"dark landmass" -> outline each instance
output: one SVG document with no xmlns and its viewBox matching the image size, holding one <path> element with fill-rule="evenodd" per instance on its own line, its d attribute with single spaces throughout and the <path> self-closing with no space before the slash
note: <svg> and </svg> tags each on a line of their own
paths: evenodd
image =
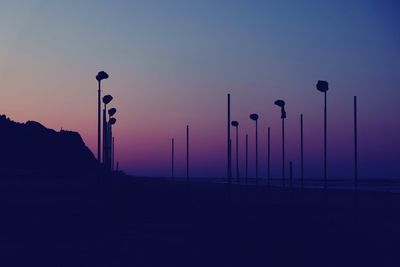
<svg viewBox="0 0 400 267">
<path fill-rule="evenodd" d="M 40 180 L 49 177 L 52 179 L 63 177 L 70 179 L 75 179 L 82 176 L 87 178 L 96 175 L 101 172 L 101 168 L 94 156 L 84 143 L 79 133 L 71 131 L 62 130 L 58 132 L 47 128 L 35 121 L 29 121 L 25 123 L 18 123 L 9 119 L 4 115 L 0 115 L 0 177 L 12 177 L 16 176 L 35 177 Z"/>
</svg>

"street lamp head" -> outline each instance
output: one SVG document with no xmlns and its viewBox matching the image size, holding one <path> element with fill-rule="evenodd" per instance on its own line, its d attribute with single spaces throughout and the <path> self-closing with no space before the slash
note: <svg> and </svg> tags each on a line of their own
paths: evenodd
<svg viewBox="0 0 400 267">
<path fill-rule="evenodd" d="M 317 90 L 321 92 L 327 92 L 329 88 L 328 87 L 328 82 L 326 81 L 319 80 L 316 85 Z"/>
<path fill-rule="evenodd" d="M 284 119 L 286 118 L 285 103 L 283 100 L 277 100 L 273 103 L 276 105 L 280 107 L 281 109 L 281 118 Z"/>
<path fill-rule="evenodd" d="M 251 114 L 250 117 L 251 120 L 257 121 L 259 117 L 258 114 L 254 113 L 255 114 Z"/>
<path fill-rule="evenodd" d="M 106 73 L 107 72 L 101 71 L 96 75 L 96 80 L 100 82 L 101 80 L 106 79 L 110 76 Z"/>
<path fill-rule="evenodd" d="M 116 118 L 112 117 L 114 118 L 110 118 L 109 122 L 112 126 L 113 125 L 116 123 Z"/>
<path fill-rule="evenodd" d="M 108 110 L 108 113 L 111 118 L 116 112 L 117 111 L 116 108 L 112 108 Z"/>
<path fill-rule="evenodd" d="M 113 97 L 110 95 L 105 95 L 103 98 L 103 103 L 107 105 L 108 104 L 112 101 Z"/>
<path fill-rule="evenodd" d="M 238 121 L 232 121 L 231 124 L 233 127 L 238 127 L 239 125 Z"/>
<path fill-rule="evenodd" d="M 284 108 L 285 104 L 286 103 L 282 100 L 277 100 L 273 103 L 276 105 L 282 108 Z"/>
</svg>

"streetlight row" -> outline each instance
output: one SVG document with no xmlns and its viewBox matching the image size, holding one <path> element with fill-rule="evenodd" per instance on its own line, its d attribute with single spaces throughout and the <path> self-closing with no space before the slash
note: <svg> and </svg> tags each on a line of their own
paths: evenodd
<svg viewBox="0 0 400 267">
<path fill-rule="evenodd" d="M 101 158 L 101 81 L 109 78 L 109 74 L 101 70 L 96 76 L 98 83 L 98 133 L 97 156 L 98 161 L 102 163 L 107 170 L 113 170 L 114 166 L 115 140 L 112 134 L 112 128 L 116 121 L 115 114 L 117 110 L 114 108 L 107 110 L 107 106 L 114 98 L 110 95 L 105 95 L 102 99 L 103 104 L 104 102 L 103 117 L 103 161 Z M 231 121 L 230 106 L 230 94 L 228 94 L 227 125 L 227 171 L 228 183 L 232 182 L 232 145 L 230 135 L 230 126 L 236 127 L 236 167 L 237 179 L 239 183 L 239 151 L 238 147 L 239 131 L 239 121 Z M 319 80 L 316 85 L 317 90 L 324 93 L 324 188 L 327 189 L 327 92 L 329 88 L 328 82 Z M 286 117 L 285 105 L 285 101 L 279 99 L 273 103 L 281 108 L 282 130 L 282 183 L 285 187 L 285 126 L 284 121 Z M 357 114 L 356 97 L 354 97 L 354 140 L 355 144 L 354 148 L 355 152 L 355 186 L 357 187 L 358 172 L 357 149 Z M 249 115 L 251 120 L 255 121 L 256 131 L 255 135 L 256 145 L 256 184 L 258 184 L 258 122 L 259 116 L 255 113 Z M 301 140 L 301 185 L 303 186 L 304 173 L 303 136 L 303 113 L 300 116 Z M 189 179 L 189 125 L 186 128 L 186 169 L 187 179 Z M 267 172 L 268 184 L 270 179 L 270 128 L 268 128 L 268 168 Z M 246 133 L 246 169 L 245 176 L 247 182 L 248 174 L 248 136 Z M 172 176 L 174 176 L 174 139 L 172 139 Z M 290 173 L 292 177 L 292 163 L 290 163 Z"/>
<path fill-rule="evenodd" d="M 282 129 L 281 128 L 282 138 L 282 185 L 285 186 L 285 125 L 286 113 L 285 106 L 286 104 L 284 100 L 279 99 L 274 102 L 276 106 L 280 107 L 281 111 Z M 326 149 L 326 118 L 327 120 L 326 111 L 326 93 L 328 90 L 328 83 L 325 81 L 318 81 L 316 86 L 318 90 L 325 93 L 325 120 L 324 127 L 325 131 L 324 146 L 324 157 L 325 161 L 324 166 L 324 188 L 326 188 L 326 165 L 327 156 Z M 256 185 L 258 185 L 258 178 L 259 180 L 258 171 L 258 122 L 259 116 L 255 113 L 249 115 L 251 120 L 255 121 L 256 131 L 255 130 L 256 171 Z M 304 172 L 303 165 L 303 116 L 301 113 L 301 183 L 303 187 Z M 237 176 L 238 181 L 239 179 L 239 169 L 238 164 L 239 159 L 238 150 L 238 129 L 239 123 L 236 121 L 232 121 L 231 125 L 236 128 L 236 154 Z M 270 128 L 268 128 L 268 154 L 267 173 L 268 185 L 270 181 Z M 248 137 L 246 134 L 246 181 L 248 170 L 247 171 L 248 164 Z M 230 116 L 230 94 L 228 94 L 228 113 Z M 231 147 L 230 136 L 228 136 L 228 151 L 231 152 Z M 290 162 L 290 175 L 292 179 L 292 162 Z M 230 184 L 230 178 L 231 170 L 228 170 L 228 181 Z M 230 161 L 231 155 L 228 155 L 228 162 Z"/>
<path fill-rule="evenodd" d="M 114 170 L 115 141 L 115 138 L 113 137 L 112 130 L 113 125 L 116 123 L 116 119 L 114 116 L 118 110 L 115 108 L 111 108 L 107 110 L 107 105 L 114 99 L 110 94 L 106 95 L 101 98 L 101 81 L 109 78 L 109 75 L 105 71 L 101 71 L 97 74 L 96 79 L 98 82 L 98 136 L 97 157 L 98 161 L 103 164 L 104 168 L 110 171 Z M 101 103 L 100 99 L 102 99 L 104 106 L 102 118 L 103 134 L 103 138 L 101 138 Z M 102 141 L 102 149 L 101 146 L 101 139 Z M 108 114 L 108 120 L 106 119 Z M 100 157 L 102 153 L 102 158 Z"/>
<path fill-rule="evenodd" d="M 327 92 L 329 89 L 328 82 L 319 80 L 316 85 L 317 90 L 324 93 L 324 188 L 327 189 Z M 282 185 L 285 186 L 285 125 L 284 123 L 286 118 L 285 101 L 279 99 L 274 102 L 274 104 L 281 108 L 282 130 Z M 358 153 L 357 140 L 358 136 L 357 125 L 357 105 L 356 96 L 354 96 L 354 184 L 356 189 L 358 185 Z M 239 121 L 230 121 L 230 94 L 228 94 L 228 128 L 232 126 L 236 128 L 236 166 L 237 178 L 239 182 L 239 168 L 238 135 Z M 303 113 L 300 116 L 300 145 L 301 151 L 300 155 L 301 183 L 302 188 L 304 185 L 304 163 L 303 120 Z M 256 130 L 255 134 L 256 152 L 256 185 L 259 181 L 258 170 L 258 122 L 259 116 L 255 113 L 249 115 L 251 120 L 255 121 Z M 228 172 L 227 170 L 228 183 L 231 183 L 231 174 L 232 176 L 230 160 L 231 162 L 231 146 L 230 131 L 228 130 L 228 138 L 227 142 L 228 150 Z M 267 170 L 267 183 L 270 184 L 270 129 L 268 126 L 268 146 L 267 150 L 268 155 Z M 247 183 L 248 173 L 248 136 L 246 133 L 246 168 L 245 177 Z M 290 162 L 290 179 L 292 179 L 292 162 Z"/>
</svg>

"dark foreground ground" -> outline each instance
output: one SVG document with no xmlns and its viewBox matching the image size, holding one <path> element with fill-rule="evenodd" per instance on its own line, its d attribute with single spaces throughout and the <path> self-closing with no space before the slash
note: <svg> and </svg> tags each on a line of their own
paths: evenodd
<svg viewBox="0 0 400 267">
<path fill-rule="evenodd" d="M 45 182 L 14 181 L 0 184 L 0 266 L 400 266 L 400 194 L 388 193 L 359 192 L 331 190 L 284 190 L 277 188 L 234 186 L 229 191 L 226 185 L 218 184 L 170 182 L 122 179 L 100 185 L 69 185 Z"/>
</svg>

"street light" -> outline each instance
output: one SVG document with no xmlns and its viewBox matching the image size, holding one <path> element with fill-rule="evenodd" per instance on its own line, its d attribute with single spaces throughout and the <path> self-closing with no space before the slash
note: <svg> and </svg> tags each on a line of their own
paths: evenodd
<svg viewBox="0 0 400 267">
<path fill-rule="evenodd" d="M 329 88 L 328 83 L 328 82 L 320 80 L 319 80 L 316 85 L 317 90 L 323 93 L 324 93 L 324 187 L 326 190 L 327 186 L 327 92 Z"/>
<path fill-rule="evenodd" d="M 106 95 L 102 98 L 103 104 L 104 102 L 103 119 L 103 163 L 106 164 L 107 162 L 107 157 L 106 159 L 107 153 L 106 154 L 108 136 L 107 134 L 108 128 L 106 114 L 106 110 L 107 110 L 106 106 L 112 101 L 113 97 L 110 95 Z"/>
<path fill-rule="evenodd" d="M 189 125 L 187 125 L 186 128 L 186 181 L 189 182 Z"/>
<path fill-rule="evenodd" d="M 114 151 L 115 147 L 114 146 L 115 142 L 114 138 L 112 134 L 112 125 L 116 123 L 116 119 L 114 118 L 113 117 L 117 111 L 117 109 L 116 108 L 112 108 L 108 110 L 109 120 L 109 126 L 108 139 L 107 139 L 109 143 L 108 145 L 110 149 L 108 152 L 110 168 L 112 171 L 114 168 Z"/>
<path fill-rule="evenodd" d="M 108 110 L 109 117 L 110 117 L 114 116 L 117 110 L 115 109 L 117 108 L 112 108 Z"/>
<path fill-rule="evenodd" d="M 284 121 L 285 117 L 286 119 L 285 102 L 282 100 L 277 100 L 273 103 L 276 105 L 281 108 L 282 129 L 282 181 L 284 187 L 285 185 L 285 136 Z"/>
<path fill-rule="evenodd" d="M 109 119 L 108 126 L 108 131 L 107 136 L 108 134 L 107 145 L 107 154 L 106 159 L 107 157 L 107 166 L 109 170 L 112 170 L 113 163 L 112 163 L 114 159 L 114 152 L 113 154 L 114 148 L 114 140 L 112 132 L 112 127 L 116 122 L 116 118 L 112 117 Z"/>
<path fill-rule="evenodd" d="M 236 167 L 237 179 L 238 184 L 240 180 L 239 171 L 239 157 L 238 140 L 238 134 L 239 122 L 237 121 L 233 121 L 232 120 L 231 125 L 236 128 Z"/>
<path fill-rule="evenodd" d="M 258 185 L 258 118 L 259 118 L 258 114 L 254 114 L 256 113 L 252 114 L 251 113 L 250 118 L 251 120 L 255 121 L 256 129 L 256 160 L 256 185 Z"/>
<path fill-rule="evenodd" d="M 97 158 L 100 163 L 101 159 L 101 151 L 100 153 L 101 147 L 101 104 L 101 81 L 108 78 L 109 77 L 107 73 L 103 71 L 101 71 L 96 75 L 96 79 L 98 82 L 98 135 L 97 154 Z"/>
<path fill-rule="evenodd" d="M 228 184 L 232 183 L 231 182 L 232 174 L 231 158 L 232 160 L 231 151 L 231 144 L 230 125 L 231 121 L 230 120 L 231 112 L 230 105 L 231 107 L 230 100 L 230 94 L 227 94 L 227 174 Z"/>
<path fill-rule="evenodd" d="M 114 125 L 116 122 L 116 118 L 112 117 L 112 119 L 111 117 L 109 121 L 110 125 Z"/>
</svg>

